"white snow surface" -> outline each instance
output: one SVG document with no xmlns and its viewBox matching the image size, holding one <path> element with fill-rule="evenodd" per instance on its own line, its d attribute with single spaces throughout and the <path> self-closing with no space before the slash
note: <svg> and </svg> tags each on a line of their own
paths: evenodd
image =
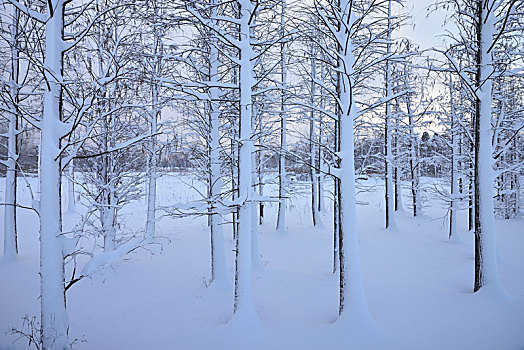
<svg viewBox="0 0 524 350">
<path fill-rule="evenodd" d="M 262 267 L 253 272 L 253 288 L 258 318 L 227 323 L 232 316 L 234 259 L 230 225 L 224 225 L 224 241 L 230 281 L 206 287 L 210 272 L 209 254 L 210 240 L 206 218 L 162 219 L 157 223 L 157 235 L 164 237 L 162 246 L 152 245 L 127 255 L 122 262 L 111 265 L 78 282 L 68 291 L 67 304 L 70 340 L 78 339 L 74 349 L 384 349 L 524 349 L 524 220 L 496 220 L 499 275 L 504 291 L 484 289 L 473 294 L 473 234 L 466 232 L 466 212 L 458 212 L 458 242 L 449 242 L 443 218 L 445 211 L 437 200 L 430 200 L 423 216 L 413 219 L 406 210 L 397 213 L 398 231 L 384 230 L 383 181 L 371 179 L 366 183 L 377 185 L 376 191 L 358 194 L 358 212 L 359 247 L 365 294 L 376 329 L 361 329 L 357 323 L 336 322 L 338 309 L 338 277 L 331 274 L 332 250 L 331 213 L 323 212 L 324 227 L 316 229 L 311 226 L 310 203 L 306 185 L 295 184 L 295 193 L 304 193 L 288 200 L 287 234 L 275 233 L 277 203 L 266 203 L 264 224 L 260 227 L 259 244 Z M 23 315 L 39 316 L 39 270 L 38 219 L 32 211 L 18 209 L 20 256 L 14 262 L 0 261 L 0 349 L 28 349 L 25 338 L 13 343 L 16 337 L 6 332 L 10 327 L 21 328 Z M 162 205 L 199 199 L 198 194 L 186 184 L 192 183 L 191 175 L 167 174 L 158 180 L 158 204 Z M 126 228 L 143 231 L 147 207 L 145 199 L 124 208 Z M 21 204 L 30 204 L 29 195 L 24 183 L 19 179 Z M 71 225 L 77 218 L 74 213 L 64 213 L 64 227 Z M 0 189 L 4 188 L 2 177 Z"/>
</svg>

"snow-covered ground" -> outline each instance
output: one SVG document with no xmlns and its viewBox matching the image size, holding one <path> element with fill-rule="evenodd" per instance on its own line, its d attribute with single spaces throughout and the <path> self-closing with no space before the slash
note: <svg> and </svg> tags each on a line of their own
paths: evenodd
<svg viewBox="0 0 524 350">
<path fill-rule="evenodd" d="M 250 328 L 226 323 L 232 314 L 233 289 L 205 286 L 209 275 L 209 258 L 210 240 L 205 217 L 176 219 L 165 217 L 158 222 L 158 234 L 164 237 L 162 247 L 154 246 L 133 252 L 124 262 L 99 272 L 92 278 L 82 280 L 70 289 L 67 297 L 71 339 L 78 339 L 76 349 L 438 349 L 524 349 L 524 220 L 496 220 L 500 277 L 507 294 L 484 292 L 473 294 L 473 236 L 465 230 L 466 212 L 459 214 L 460 242 L 449 242 L 443 218 L 445 211 L 437 200 L 430 200 L 423 216 L 413 219 L 407 209 L 398 214 L 399 231 L 384 231 L 383 189 L 380 181 L 371 179 L 366 182 L 377 185 L 374 191 L 360 193 L 358 212 L 361 261 L 366 297 L 377 328 L 370 333 L 357 329 L 345 329 L 335 322 L 338 309 L 338 278 L 332 274 L 332 245 L 330 202 L 326 202 L 322 228 L 312 228 L 308 196 L 295 195 L 288 203 L 287 234 L 275 233 L 276 203 L 266 205 L 266 216 L 259 235 L 262 266 L 255 274 L 254 285 L 256 305 L 262 323 Z M 11 327 L 21 328 L 23 315 L 39 315 L 39 290 L 38 223 L 35 213 L 20 208 L 18 212 L 20 258 L 14 263 L 0 262 L 0 349 L 26 349 L 28 345 L 25 339 L 12 343 L 17 338 L 5 332 Z M 159 180 L 159 205 L 198 199 L 198 193 L 191 189 L 191 176 L 166 175 Z M 126 228 L 141 231 L 145 225 L 146 204 L 144 200 L 125 208 Z M 233 245 L 228 224 L 225 243 L 231 282 L 233 278 Z M 22 182 L 19 187 L 24 203 L 28 204 L 28 192 Z M 75 220 L 75 214 L 67 213 L 64 218 L 66 225 Z M 410 199 L 406 191 L 405 204 Z"/>
</svg>

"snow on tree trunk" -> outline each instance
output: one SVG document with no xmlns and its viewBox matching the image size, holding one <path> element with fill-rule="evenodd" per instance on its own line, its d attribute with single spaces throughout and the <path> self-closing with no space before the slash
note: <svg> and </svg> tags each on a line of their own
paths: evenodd
<svg viewBox="0 0 524 350">
<path fill-rule="evenodd" d="M 408 97 L 406 104 L 407 108 L 410 137 L 409 141 L 410 153 L 409 161 L 410 167 L 411 185 L 413 216 L 415 217 L 419 214 L 418 197 L 420 174 L 420 168 L 418 165 L 417 138 L 415 131 L 415 126 L 413 112 L 411 108 L 411 104 Z"/>
<path fill-rule="evenodd" d="M 159 85 L 158 80 L 161 73 L 162 65 L 161 54 L 162 56 L 162 43 L 157 22 L 159 20 L 158 5 L 155 1 L 154 6 L 154 34 L 153 43 L 154 47 L 153 58 L 153 72 L 151 82 L 151 104 L 150 127 L 151 136 L 150 143 L 150 152 L 148 181 L 147 204 L 146 231 L 146 238 L 151 238 L 155 236 L 156 212 L 156 198 L 157 176 L 157 165 L 158 161 L 157 148 L 157 142 L 158 122 L 161 112 L 159 105 Z"/>
<path fill-rule="evenodd" d="M 234 202 L 238 197 L 238 185 L 237 187 L 238 179 L 238 161 L 234 161 L 239 159 L 238 150 L 238 143 L 233 142 L 238 138 L 237 126 L 235 124 L 233 127 L 233 132 L 231 140 L 231 165 L 230 169 L 231 181 L 231 198 Z M 237 240 L 238 232 L 238 208 L 235 208 L 231 213 L 232 234 L 232 238 L 235 242 Z"/>
<path fill-rule="evenodd" d="M 402 188 L 401 180 L 402 176 L 402 167 L 399 166 L 398 160 L 395 160 L 394 174 L 395 194 L 395 211 L 403 211 L 404 205 L 403 207 Z M 399 119 L 397 116 L 395 119 L 395 140 L 394 144 L 395 154 L 398 157 L 400 154 L 400 148 L 399 129 L 400 131 L 399 123 Z"/>
<path fill-rule="evenodd" d="M 281 77 L 281 95 L 280 118 L 280 141 L 279 164 L 279 199 L 277 223 L 276 231 L 285 232 L 286 230 L 286 191 L 287 185 L 285 161 L 287 150 L 287 143 L 286 139 L 287 135 L 287 110 L 286 105 L 287 83 L 287 77 L 286 46 L 284 41 L 282 41 L 280 53 Z M 285 0 L 281 0 L 282 13 L 281 14 L 281 37 L 284 37 L 285 31 L 285 14 L 286 2 Z"/>
<path fill-rule="evenodd" d="M 458 145 L 456 131 L 456 122 L 455 107 L 453 97 L 453 82 L 450 75 L 449 87 L 450 91 L 451 125 L 450 129 L 451 133 L 451 144 L 452 148 L 451 161 L 451 175 L 450 192 L 451 196 L 450 205 L 449 230 L 449 239 L 457 239 L 457 222 L 458 200 L 458 158 Z"/>
<path fill-rule="evenodd" d="M 319 192 L 320 184 L 320 155 L 318 151 L 317 142 L 320 146 L 319 140 L 317 140 L 316 129 L 316 116 L 315 109 L 311 107 L 310 114 L 309 148 L 310 158 L 310 165 L 309 169 L 310 173 L 311 189 L 311 203 L 312 221 L 314 226 L 323 226 L 319 213 L 321 204 L 320 201 L 321 194 Z M 316 84 L 315 80 L 317 75 L 316 70 L 317 62 L 315 56 L 316 52 L 313 43 L 310 48 L 311 62 L 311 76 L 314 78 L 311 80 L 310 103 L 314 107 L 316 95 Z"/>
<path fill-rule="evenodd" d="M 236 252 L 234 318 L 238 323 L 247 320 L 251 321 L 258 318 L 255 308 L 252 281 L 252 219 L 252 210 L 254 190 L 252 183 L 252 155 L 254 147 L 252 124 L 252 103 L 253 69 L 251 60 L 254 55 L 251 45 L 251 27 L 250 22 L 253 6 L 249 0 L 240 0 L 240 16 L 239 20 L 240 26 L 239 44 L 240 58 L 240 72 L 239 76 L 240 92 L 239 154 L 238 167 L 239 176 L 238 187 L 238 196 L 241 203 L 238 213 L 238 232 Z"/>
<path fill-rule="evenodd" d="M 3 163 L 6 167 L 5 199 L 4 212 L 4 246 L 3 257 L 7 260 L 13 260 L 18 253 L 16 214 L 17 196 L 17 175 L 16 170 L 18 155 L 17 143 L 18 127 L 18 101 L 19 89 L 18 85 L 19 67 L 19 52 L 17 47 L 18 35 L 18 28 L 19 12 L 17 8 L 13 6 L 12 16 L 11 35 L 12 44 L 11 49 L 11 67 L 9 83 L 9 98 L 10 102 L 9 107 L 9 113 L 7 113 L 8 124 L 7 139 L 7 159 Z"/>
<path fill-rule="evenodd" d="M 385 218 L 386 220 L 385 227 L 395 229 L 397 227 L 394 209 L 394 204 L 393 165 L 392 145 L 391 122 L 391 103 L 386 101 L 385 120 L 385 204 Z M 386 59 L 385 84 L 385 88 L 386 99 L 392 95 L 391 72 L 391 64 L 390 59 Z M 387 41 L 387 47 L 386 54 L 388 57 L 391 53 L 391 0 L 388 0 L 388 18 Z"/>
<path fill-rule="evenodd" d="M 317 150 L 317 166 L 320 172 L 317 172 L 318 194 L 318 212 L 325 212 L 324 191 L 324 176 L 321 174 L 325 173 L 325 164 L 322 158 L 322 148 L 326 141 L 324 138 L 324 128 L 323 115 L 324 114 L 320 113 L 319 118 L 319 132 Z M 325 81 L 326 72 L 324 58 L 324 53 L 323 50 L 320 54 L 321 58 L 320 67 L 321 68 L 320 75 L 321 81 Z M 320 109 L 323 110 L 324 108 L 324 102 L 326 98 L 325 89 L 322 87 L 320 87 Z"/>
<path fill-rule="evenodd" d="M 258 152 L 256 152 L 255 162 L 256 170 L 256 182 L 258 190 L 258 196 L 263 198 L 264 190 L 264 186 L 263 163 L 263 140 L 262 136 L 258 136 Z M 259 209 L 258 216 L 258 225 L 262 225 L 264 216 L 264 202 L 260 201 L 258 205 Z M 262 135 L 263 131 L 263 115 L 259 112 L 258 128 L 256 131 L 258 135 Z"/>
<path fill-rule="evenodd" d="M 209 39 L 209 78 L 212 87 L 208 90 L 210 99 L 209 106 L 209 125 L 210 129 L 209 140 L 210 188 L 210 196 L 213 201 L 217 200 L 221 194 L 223 185 L 221 177 L 220 146 L 220 122 L 219 118 L 220 114 L 219 106 L 220 96 L 220 89 L 213 86 L 213 82 L 219 82 L 220 78 L 219 73 L 219 66 L 217 44 L 217 40 L 212 35 Z M 216 213 L 211 215 L 211 251 L 212 257 L 211 278 L 211 282 L 219 285 L 225 283 L 227 279 L 227 273 L 226 260 L 224 248 L 222 219 L 221 215 Z M 216 8 L 212 6 L 212 18 L 215 14 Z M 213 206 L 210 210 L 214 211 Z"/>
<path fill-rule="evenodd" d="M 475 211 L 474 202 L 474 192 L 473 187 L 474 165 L 472 161 L 469 162 L 468 177 L 468 231 L 472 231 L 474 227 L 474 209 Z M 470 153 L 472 155 L 474 154 L 473 150 L 474 142 L 471 142 Z"/>
<path fill-rule="evenodd" d="M 474 169 L 475 205 L 475 279 L 474 288 L 475 292 L 484 286 L 490 284 L 495 285 L 499 284 L 495 238 L 493 191 L 493 183 L 494 179 L 492 147 L 492 84 L 491 75 L 494 69 L 492 56 L 489 51 L 494 37 L 494 26 L 495 18 L 491 6 L 494 1 L 489 1 L 485 6 L 484 1 L 478 1 L 477 6 L 477 41 L 479 45 L 477 53 L 477 70 L 476 81 L 478 89 L 476 93 L 476 116 L 474 125 L 475 135 L 475 165 Z"/>
<path fill-rule="evenodd" d="M 340 227 L 340 181 L 338 177 L 333 177 L 334 196 L 333 205 L 333 268 L 332 272 L 335 273 L 339 270 L 340 260 L 340 251 L 339 247 L 340 233 L 341 228 Z M 338 146 L 337 147 L 337 152 L 341 152 Z"/>
<path fill-rule="evenodd" d="M 340 201 L 339 236 L 340 272 L 340 290 L 339 309 L 340 321 L 351 327 L 372 322 L 365 297 L 360 267 L 360 261 L 358 243 L 356 203 L 354 151 L 354 120 L 358 114 L 353 95 L 353 82 L 351 77 L 355 60 L 349 31 L 342 25 L 339 31 L 339 66 L 344 68 L 344 72 L 340 76 L 341 80 L 340 89 L 340 118 L 339 122 L 340 132 Z M 353 20 L 350 16 L 351 7 L 350 1 L 341 1 L 340 7 L 341 11 L 340 19 L 350 28 Z"/>
<path fill-rule="evenodd" d="M 62 61 L 63 47 L 62 36 L 64 24 L 63 19 L 64 0 L 58 0 L 54 2 L 48 2 L 48 17 L 45 27 L 45 58 L 44 63 L 45 75 L 48 83 L 44 95 L 43 117 L 41 124 L 41 164 L 42 170 L 40 180 L 41 195 L 40 200 L 40 243 L 41 311 L 42 348 L 46 350 L 51 349 L 71 349 L 68 337 L 68 319 L 66 309 L 64 282 L 64 263 L 62 250 L 61 233 L 60 198 L 60 160 L 59 153 L 62 124 L 61 119 L 61 86 L 59 80 L 62 75 Z"/>
<path fill-rule="evenodd" d="M 516 218 L 521 217 L 521 185 L 520 187 L 521 182 L 520 178 L 518 174 L 515 174 L 515 214 Z M 515 162 L 520 165 L 520 153 L 518 150 L 517 142 L 517 138 L 514 138 L 513 142 L 514 146 L 513 147 L 515 151 Z"/>
<path fill-rule="evenodd" d="M 259 164 L 257 164 L 257 152 L 255 152 L 255 141 L 260 140 L 261 134 L 255 137 L 256 127 L 256 122 L 257 116 L 262 117 L 257 104 L 252 96 L 251 113 L 251 131 L 253 134 L 252 138 L 251 165 L 251 170 L 252 198 L 256 198 L 256 191 L 257 175 Z M 251 247 L 252 269 L 257 271 L 260 267 L 260 262 L 258 240 L 258 204 L 261 202 L 253 202 L 251 205 Z M 251 37 L 254 37 L 257 17 L 256 9 L 254 9 L 251 16 L 249 28 Z M 252 65 L 252 69 L 254 69 L 254 65 Z M 258 123 L 261 124 L 262 120 Z"/>
<path fill-rule="evenodd" d="M 220 196 L 222 189 L 222 184 L 220 168 L 219 149 L 219 113 L 217 104 L 218 98 L 218 88 L 211 88 L 210 95 L 211 98 L 210 121 L 211 132 L 210 137 L 210 196 L 214 201 Z M 211 244 L 212 264 L 211 281 L 218 284 L 225 283 L 227 276 L 226 260 L 224 249 L 222 221 L 220 214 L 211 214 Z M 216 58 L 211 61 L 211 66 L 210 73 L 211 81 L 218 78 L 218 66 L 216 50 L 212 44 L 210 59 Z M 215 210 L 212 206 L 211 211 Z"/>
<path fill-rule="evenodd" d="M 333 273 L 339 270 L 341 261 L 340 243 L 340 233 L 341 229 L 340 222 L 340 178 L 334 175 L 333 180 L 333 252 Z M 336 153 L 340 154 L 340 120 L 342 111 L 341 107 L 337 103 L 336 110 L 337 118 L 334 123 L 334 146 L 333 148 Z M 341 94 L 341 72 L 337 72 L 336 77 L 336 92 L 339 97 Z M 335 168 L 340 168 L 340 161 L 336 160 L 334 164 Z"/>
<path fill-rule="evenodd" d="M 104 240 L 104 252 L 111 251 L 115 249 L 115 240 L 116 232 L 114 224 L 115 222 L 115 215 L 112 192 L 110 189 L 105 191 L 103 195 L 104 200 L 102 205 L 101 214 L 101 222 Z"/>
<path fill-rule="evenodd" d="M 254 270 L 258 270 L 260 267 L 259 257 L 258 236 L 258 221 L 258 208 L 259 202 L 255 203 L 255 201 L 251 206 L 251 218 L 252 216 L 251 224 L 251 230 L 252 238 L 251 242 L 252 256 L 252 266 Z M 257 163 L 257 153 L 254 146 L 255 140 L 253 142 L 253 151 L 251 154 L 251 162 L 253 171 L 251 173 L 251 181 L 253 188 L 253 196 L 256 192 L 256 186 L 258 175 L 258 168 L 260 164 Z M 252 130 L 256 130 L 256 124 L 255 119 L 259 112 L 255 104 L 253 104 L 252 113 Z"/>
<path fill-rule="evenodd" d="M 345 112 L 340 120 L 341 134 L 341 146 L 340 191 L 340 220 L 339 225 L 341 225 L 339 242 L 341 283 L 339 314 L 356 312 L 360 317 L 360 312 L 367 312 L 367 304 L 365 299 L 360 268 L 356 214 L 356 200 L 354 162 L 354 146 L 353 121 L 356 116 L 356 106 L 350 102 L 351 89 L 342 88 L 341 103 Z M 343 57 L 347 63 L 351 63 L 351 56 Z M 345 78 L 346 82 L 345 87 L 350 85 L 349 79 Z"/>
<path fill-rule="evenodd" d="M 260 267 L 259 249 L 258 242 L 258 202 L 251 203 L 251 218 L 252 216 L 251 225 L 251 232 L 252 238 L 251 242 L 252 258 L 252 268 L 257 271 Z M 253 170 L 251 174 L 252 175 L 252 179 L 251 183 L 253 184 L 253 193 L 254 195 L 256 190 L 255 185 L 257 178 L 257 173 Z M 256 157 L 255 152 L 252 153 L 251 164 L 256 165 Z M 254 146 L 252 150 L 254 151 Z"/>
<path fill-rule="evenodd" d="M 68 211 L 70 212 L 74 212 L 75 210 L 75 203 L 74 182 L 74 159 L 71 159 L 68 165 Z"/>
<path fill-rule="evenodd" d="M 317 172 L 315 168 L 316 166 L 316 156 L 315 137 L 316 139 L 315 130 L 315 112 L 313 107 L 310 112 L 310 126 L 309 139 L 310 167 L 309 167 L 311 186 L 311 206 L 312 220 L 313 226 L 316 226 L 318 221 L 318 202 L 317 195 L 318 193 Z M 314 57 L 314 52 L 312 48 L 311 73 L 312 77 L 315 77 L 316 73 L 316 63 Z M 316 85 L 313 79 L 311 81 L 311 92 L 310 90 L 311 98 L 310 103 L 313 105 L 315 98 L 315 89 Z"/>
<path fill-rule="evenodd" d="M 102 118 L 103 136 L 104 134 L 102 147 L 105 153 L 102 157 L 102 165 L 101 178 L 102 184 L 100 200 L 100 218 L 104 242 L 104 252 L 115 250 L 115 239 L 116 235 L 115 224 L 115 218 L 116 202 L 114 199 L 114 193 L 113 164 L 113 153 L 107 151 L 111 148 L 111 134 L 113 130 L 112 125 L 112 116 L 109 115 Z"/>
<path fill-rule="evenodd" d="M 157 146 L 156 133 L 158 129 L 157 122 L 160 111 L 157 107 L 157 88 L 153 87 L 153 115 L 151 121 L 151 131 L 152 135 L 150 143 L 151 150 L 150 148 L 151 155 L 149 161 L 149 174 L 148 181 L 147 204 L 146 231 L 146 237 L 151 238 L 155 236 L 156 210 L 156 198 L 157 176 Z"/>
</svg>

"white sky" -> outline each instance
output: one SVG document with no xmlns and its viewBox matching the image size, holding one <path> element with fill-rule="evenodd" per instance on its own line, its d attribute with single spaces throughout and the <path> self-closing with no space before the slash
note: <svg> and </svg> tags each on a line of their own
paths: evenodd
<svg viewBox="0 0 524 350">
<path fill-rule="evenodd" d="M 438 36 L 445 33 L 443 26 L 445 15 L 445 11 L 433 12 L 428 16 L 427 7 L 436 2 L 433 0 L 404 0 L 404 7 L 401 11 L 411 15 L 414 26 L 407 26 L 398 31 L 397 35 L 409 38 L 415 43 L 419 45 L 421 50 L 436 46 L 442 46 L 443 38 Z"/>
</svg>

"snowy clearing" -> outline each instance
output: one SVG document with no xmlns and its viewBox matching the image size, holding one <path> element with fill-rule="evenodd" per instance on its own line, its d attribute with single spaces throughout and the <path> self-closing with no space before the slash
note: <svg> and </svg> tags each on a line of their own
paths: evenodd
<svg viewBox="0 0 524 350">
<path fill-rule="evenodd" d="M 524 220 L 496 220 L 498 258 L 501 282 L 506 292 L 486 290 L 473 294 L 473 236 L 465 230 L 466 212 L 459 212 L 459 234 L 462 242 L 448 242 L 443 218 L 445 212 L 437 200 L 430 200 L 423 216 L 414 220 L 407 212 L 397 214 L 399 231 L 383 230 L 383 181 L 371 179 L 377 190 L 358 194 L 357 199 L 369 205 L 358 205 L 359 244 L 366 299 L 376 324 L 376 329 L 346 328 L 344 323 L 336 322 L 338 314 L 338 278 L 332 274 L 332 215 L 323 211 L 324 228 L 312 228 L 308 197 L 298 195 L 288 202 L 287 233 L 276 233 L 275 228 L 277 203 L 267 204 L 266 216 L 260 229 L 259 242 L 262 266 L 254 273 L 255 304 L 262 323 L 226 323 L 232 317 L 234 256 L 230 225 L 225 225 L 225 245 L 231 285 L 206 287 L 209 276 L 209 231 L 205 217 L 176 219 L 163 217 L 158 224 L 158 234 L 164 237 L 162 246 L 152 245 L 129 254 L 123 261 L 75 284 L 68 292 L 67 305 L 70 324 L 70 339 L 77 339 L 76 349 L 409 349 L 524 349 Z M 38 222 L 35 214 L 26 210 L 18 210 L 20 255 L 15 263 L 0 262 L 0 349 L 30 349 L 25 338 L 13 343 L 16 337 L 5 333 L 12 327 L 21 328 L 23 315 L 39 316 L 39 279 Z M 187 184 L 191 182 L 191 175 L 168 174 L 158 180 L 159 204 L 194 200 L 199 197 Z M 144 199 L 125 208 L 125 226 L 138 231 L 144 226 L 147 206 Z M 20 185 L 21 203 L 29 201 L 26 186 Z M 63 222 L 74 221 L 74 213 L 66 213 Z M 300 192 L 300 183 L 292 187 Z"/>
</svg>

